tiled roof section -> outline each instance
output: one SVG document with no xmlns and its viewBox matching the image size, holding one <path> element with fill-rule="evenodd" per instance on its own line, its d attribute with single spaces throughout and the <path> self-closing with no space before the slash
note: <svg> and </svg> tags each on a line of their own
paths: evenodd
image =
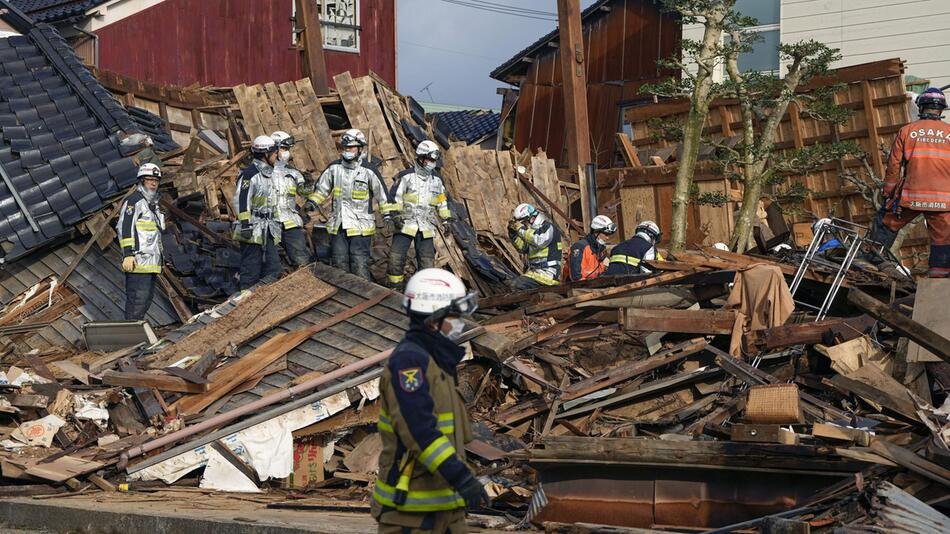
<svg viewBox="0 0 950 534">
<path fill-rule="evenodd" d="M 154 143 L 154 149 L 158 152 L 168 152 L 180 148 L 180 145 L 174 141 L 169 131 L 165 128 L 163 120 L 158 116 L 143 108 L 132 106 L 126 108 L 130 117 L 135 123 L 139 130 L 151 137 Z"/>
<path fill-rule="evenodd" d="M 37 22 L 64 22 L 74 20 L 80 17 L 88 10 L 104 3 L 109 0 L 9 0 L 13 5 Z"/>
<path fill-rule="evenodd" d="M 515 66 L 520 62 L 523 57 L 533 56 L 539 50 L 558 37 L 558 29 L 556 28 L 550 32 L 520 51 L 511 58 L 490 73 L 491 78 L 504 82 L 506 81 L 504 78 L 509 72 Z M 587 21 L 587 18 L 593 15 L 602 7 L 610 3 L 613 0 L 597 0 L 581 12 L 582 24 Z"/>
<path fill-rule="evenodd" d="M 82 301 L 78 316 L 64 315 L 21 341 L 29 348 L 45 348 L 50 345 L 61 346 L 75 345 L 81 338 L 82 324 L 94 320 L 121 320 L 124 315 L 124 289 L 123 274 L 119 267 L 122 260 L 115 244 L 103 251 L 94 245 L 86 253 L 66 282 L 66 286 L 77 293 Z M 64 244 L 30 258 L 30 262 L 19 262 L 0 271 L 0 305 L 6 305 L 23 292 L 48 277 L 62 275 L 82 248 L 82 243 L 73 242 Z M 165 326 L 178 322 L 177 315 L 160 287 L 145 316 L 152 326 Z"/>
<path fill-rule="evenodd" d="M 0 163 L 10 185 L 0 181 L 0 245 L 5 253 L 5 261 L 10 262 L 66 233 L 73 225 L 104 207 L 108 200 L 117 196 L 135 183 L 136 170 L 132 161 L 121 153 L 116 133 L 137 131 L 135 125 L 122 107 L 79 61 L 66 41 L 52 27 L 42 24 L 29 30 L 27 35 L 0 38 Z M 16 200 L 10 186 L 17 192 L 37 227 L 33 227 Z"/>
<path fill-rule="evenodd" d="M 494 112 L 482 110 L 468 110 L 464 111 L 457 111 L 434 113 L 430 115 L 436 124 L 453 135 L 459 140 L 469 144 L 474 143 L 497 131 L 500 120 L 500 114 Z"/>
</svg>

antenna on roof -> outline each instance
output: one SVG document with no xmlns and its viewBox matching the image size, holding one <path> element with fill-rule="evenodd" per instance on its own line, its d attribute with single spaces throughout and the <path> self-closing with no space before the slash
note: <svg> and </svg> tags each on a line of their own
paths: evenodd
<svg viewBox="0 0 950 534">
<path fill-rule="evenodd" d="M 428 94 L 430 103 L 435 101 L 430 90 L 429 89 L 434 82 L 430 82 L 418 91 L 420 93 L 425 92 Z"/>
</svg>

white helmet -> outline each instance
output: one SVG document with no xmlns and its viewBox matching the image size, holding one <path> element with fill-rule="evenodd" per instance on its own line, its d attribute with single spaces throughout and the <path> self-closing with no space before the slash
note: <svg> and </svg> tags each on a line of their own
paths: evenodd
<svg viewBox="0 0 950 534">
<path fill-rule="evenodd" d="M 289 134 L 283 131 L 277 131 L 273 133 L 272 132 L 271 137 L 275 143 L 279 148 L 289 148 L 295 145 L 295 138 Z"/>
<path fill-rule="evenodd" d="M 828 225 L 832 224 L 832 220 L 829 218 L 821 218 L 814 223 L 811 228 L 813 233 L 817 233 L 822 226 Z"/>
<path fill-rule="evenodd" d="M 517 221 L 523 221 L 527 219 L 531 218 L 537 215 L 538 211 L 533 205 L 525 203 L 517 205 L 513 212 L 512 218 Z"/>
<path fill-rule="evenodd" d="M 616 224 L 608 217 L 604 215 L 597 215 L 591 222 L 590 229 L 592 233 L 603 233 L 609 235 L 614 234 L 617 230 Z"/>
<path fill-rule="evenodd" d="M 137 175 L 139 179 L 149 178 L 160 179 L 162 176 L 162 172 L 159 166 L 155 164 L 151 163 L 144 163 L 139 167 Z"/>
<path fill-rule="evenodd" d="M 724 243 L 720 242 L 718 242 L 711 246 L 715 249 L 723 251 L 728 251 L 730 250 L 728 245 Z"/>
<path fill-rule="evenodd" d="M 430 140 L 423 140 L 416 148 L 416 154 L 417 158 L 424 158 L 432 160 L 437 160 L 441 158 L 441 151 L 436 143 Z"/>
<path fill-rule="evenodd" d="M 341 138 L 341 145 L 344 147 L 353 147 L 351 146 L 365 147 L 367 144 L 366 138 L 362 131 L 352 128 L 344 132 Z"/>
<path fill-rule="evenodd" d="M 408 312 L 425 315 L 432 315 L 438 312 L 443 316 L 453 313 L 463 316 L 470 316 L 477 307 L 477 300 L 474 292 L 467 294 L 465 284 L 451 272 L 436 268 L 426 268 L 415 273 L 408 281 L 404 292 L 403 307 Z"/>
<path fill-rule="evenodd" d="M 635 229 L 635 233 L 646 233 L 651 238 L 654 243 L 659 242 L 662 234 L 657 224 L 652 221 L 648 220 L 640 223 Z"/>
<path fill-rule="evenodd" d="M 251 147 L 252 154 L 257 155 L 264 155 L 276 151 L 277 146 L 274 140 L 270 136 L 260 135 L 253 140 Z"/>
</svg>

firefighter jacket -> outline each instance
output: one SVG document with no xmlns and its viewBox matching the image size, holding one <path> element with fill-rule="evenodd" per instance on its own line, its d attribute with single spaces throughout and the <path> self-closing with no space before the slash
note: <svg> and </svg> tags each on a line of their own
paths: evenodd
<svg viewBox="0 0 950 534">
<path fill-rule="evenodd" d="M 137 189 L 126 199 L 121 208 L 116 228 L 120 246 L 124 257 L 134 256 L 135 260 L 134 273 L 160 273 L 163 265 L 163 249 L 161 232 L 165 229 L 164 216 L 158 207 L 159 193 L 151 193 L 140 184 Z"/>
<path fill-rule="evenodd" d="M 378 426 L 382 441 L 378 478 L 373 495 L 375 517 L 387 508 L 405 512 L 431 512 L 465 508 L 465 502 L 457 490 L 474 477 L 465 460 L 465 444 L 473 439 L 466 408 L 457 390 L 456 367 L 465 354 L 465 350 L 439 333 L 428 329 L 419 318 L 413 317 L 404 339 L 394 350 L 380 380 L 381 408 Z"/>
<path fill-rule="evenodd" d="M 276 244 L 280 242 L 281 230 L 281 222 L 277 219 L 278 191 L 274 177 L 274 169 L 264 161 L 255 159 L 251 165 L 241 171 L 237 180 L 234 202 L 234 206 L 238 209 L 238 216 L 234 226 L 234 233 L 233 238 L 238 241 L 256 244 L 263 244 L 268 231 Z M 240 231 L 245 228 L 252 228 L 252 234 L 251 238 L 243 238 Z"/>
<path fill-rule="evenodd" d="M 376 223 L 372 205 L 375 201 L 384 215 L 390 214 L 392 208 L 382 178 L 374 167 L 364 165 L 361 160 L 350 162 L 338 160 L 330 164 L 318 180 L 315 188 L 313 200 L 320 204 L 332 195 L 333 199 L 332 213 L 326 226 L 330 234 L 336 234 L 342 229 L 349 236 L 368 236 L 375 233 Z"/>
<path fill-rule="evenodd" d="M 574 281 L 593 279 L 603 274 L 606 268 L 604 261 L 607 255 L 607 249 L 605 245 L 601 245 L 593 234 L 589 234 L 571 246 L 564 274 L 566 279 Z"/>
<path fill-rule="evenodd" d="M 315 193 L 306 191 L 307 187 L 302 173 L 287 163 L 279 161 L 275 164 L 273 177 L 277 195 L 276 217 L 285 230 L 303 226 L 303 221 L 298 211 L 297 196 L 316 201 Z"/>
<path fill-rule="evenodd" d="M 609 264 L 606 270 L 605 275 L 625 275 L 650 273 L 651 271 L 640 263 L 645 260 L 663 259 L 657 254 L 655 246 L 647 234 L 640 232 L 631 238 L 620 243 L 611 250 L 608 260 Z"/>
<path fill-rule="evenodd" d="M 901 128 L 894 140 L 888 160 L 885 176 L 884 195 L 886 199 L 895 199 L 898 206 L 921 211 L 950 211 L 950 126 L 939 119 L 920 119 Z M 892 203 L 889 207 L 897 207 Z"/>
<path fill-rule="evenodd" d="M 415 236 L 417 232 L 421 232 L 424 238 L 432 238 L 435 234 L 437 217 L 443 220 L 450 218 L 451 214 L 448 205 L 446 191 L 441 177 L 437 174 L 416 166 L 398 174 L 390 191 L 390 197 L 393 202 L 392 206 L 394 212 L 398 212 L 402 223 L 398 231 L 409 236 Z"/>
<path fill-rule="evenodd" d="M 543 214 L 539 213 L 532 224 L 526 228 L 522 227 L 515 229 L 509 228 L 509 237 L 518 251 L 527 255 L 527 259 L 524 276 L 532 279 L 543 285 L 557 285 L 563 259 L 563 246 L 559 229 Z"/>
</svg>

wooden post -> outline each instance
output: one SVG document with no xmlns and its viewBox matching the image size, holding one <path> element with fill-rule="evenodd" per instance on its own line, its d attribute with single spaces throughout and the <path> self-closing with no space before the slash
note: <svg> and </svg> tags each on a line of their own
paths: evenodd
<svg viewBox="0 0 950 534">
<path fill-rule="evenodd" d="M 589 205 L 587 179 L 583 170 L 585 165 L 591 161 L 590 146 L 590 133 L 588 117 L 586 66 L 579 0 L 558 0 L 559 44 L 562 72 L 565 121 L 567 133 L 568 157 L 566 168 L 577 169 L 580 188 L 583 223 L 586 229 L 595 214 L 589 214 Z"/>
<path fill-rule="evenodd" d="M 322 32 L 318 13 L 314 10 L 314 3 L 310 0 L 296 0 L 296 26 L 303 31 L 300 35 L 302 47 L 301 54 L 301 68 L 304 75 L 310 78 L 313 88 L 317 95 L 326 95 L 330 94 L 324 53 Z"/>
</svg>

